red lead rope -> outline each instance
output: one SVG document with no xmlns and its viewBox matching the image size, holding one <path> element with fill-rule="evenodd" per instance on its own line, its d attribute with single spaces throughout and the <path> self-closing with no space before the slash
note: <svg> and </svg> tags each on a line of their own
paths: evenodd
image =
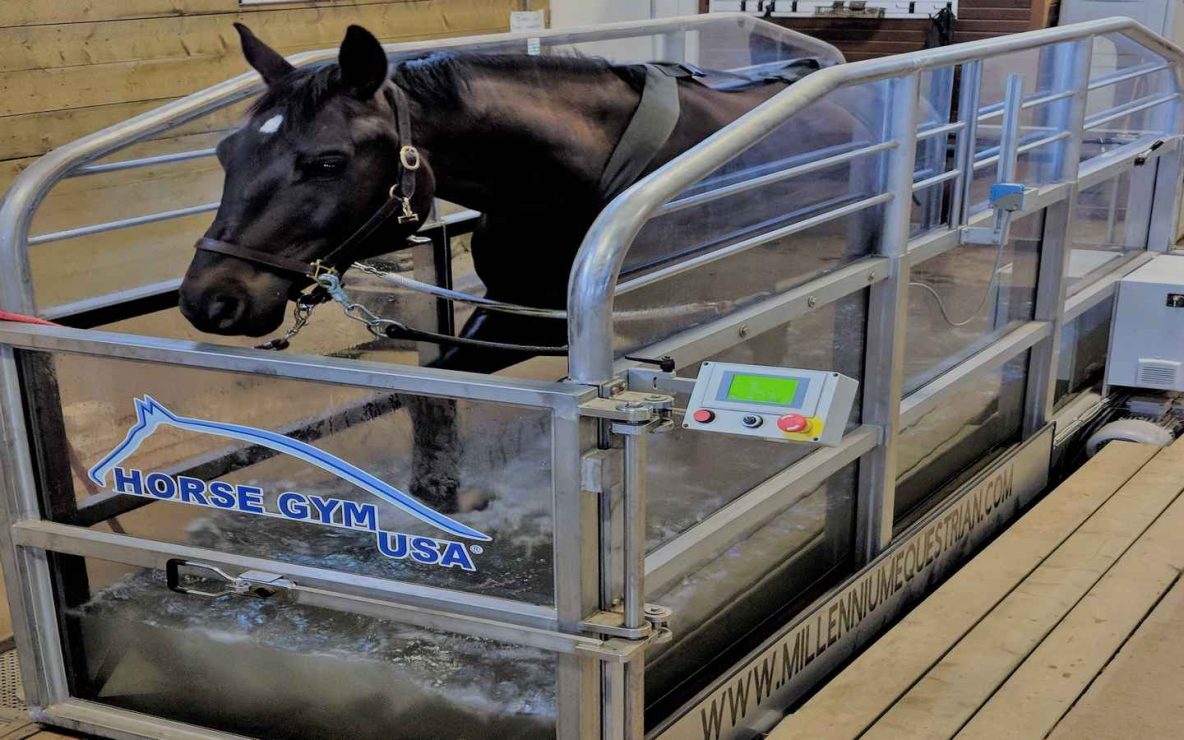
<svg viewBox="0 0 1184 740">
<path fill-rule="evenodd" d="M 20 323 L 48 326 L 62 326 L 60 324 L 33 316 L 0 311 L 0 321 Z"/>
</svg>

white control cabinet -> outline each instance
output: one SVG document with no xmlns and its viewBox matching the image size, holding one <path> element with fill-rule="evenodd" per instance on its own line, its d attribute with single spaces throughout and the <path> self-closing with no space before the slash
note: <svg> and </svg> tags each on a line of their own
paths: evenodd
<svg viewBox="0 0 1184 740">
<path fill-rule="evenodd" d="M 1120 280 L 1105 378 L 1108 385 L 1140 388 L 1153 390 L 1184 391 L 1184 256 L 1161 255 Z"/>
</svg>

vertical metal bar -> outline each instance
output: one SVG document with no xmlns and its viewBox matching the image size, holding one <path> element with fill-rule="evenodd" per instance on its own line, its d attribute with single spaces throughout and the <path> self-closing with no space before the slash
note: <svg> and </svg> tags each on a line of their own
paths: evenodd
<svg viewBox="0 0 1184 740">
<path fill-rule="evenodd" d="M 959 187 L 955 188 L 954 196 L 955 200 L 951 207 L 951 225 L 956 227 L 966 225 L 969 214 L 974 176 L 972 167 L 977 140 L 977 122 L 981 93 L 983 61 L 973 61 L 962 65 L 961 72 L 958 111 L 959 120 L 965 124 L 957 135 L 956 168 L 960 173 Z"/>
<path fill-rule="evenodd" d="M 1021 128 L 1020 117 L 1022 111 L 1023 89 L 1023 74 L 1013 73 L 1008 76 L 1005 89 L 1004 110 L 1001 125 L 1001 137 L 999 147 L 999 157 L 997 163 L 996 182 L 1013 182 L 1016 177 L 1019 141 Z"/>
<path fill-rule="evenodd" d="M 1047 209 L 1042 233 L 1034 312 L 1034 320 L 1051 322 L 1052 330 L 1048 337 L 1031 347 L 1023 422 L 1023 434 L 1026 438 L 1041 429 L 1052 417 L 1063 330 L 1068 266 L 1072 251 L 1071 231 L 1078 193 L 1074 184 L 1066 198 Z M 1070 132 L 1070 136 L 1058 143 L 1054 160 L 1056 179 L 1073 183 L 1078 174 L 1092 50 L 1092 39 L 1084 39 L 1057 47 L 1055 77 L 1058 90 L 1074 90 L 1074 95 L 1050 105 L 1049 120 L 1059 130 Z"/>
<path fill-rule="evenodd" d="M 11 615 L 14 641 L 19 652 L 27 704 L 40 707 L 63 701 L 69 697 L 68 681 L 59 633 L 51 570 L 45 551 L 17 547 L 12 543 L 11 524 L 22 521 L 41 518 L 16 355 L 11 346 L 0 344 L 0 520 L 0 558 L 6 578 L 5 588 Z M 24 173 L 25 177 L 9 189 L 0 208 L 0 309 L 26 315 L 36 312 L 28 250 L 28 234 L 33 215 L 49 184 L 38 186 L 23 181 L 31 178 L 40 161 Z"/>
<path fill-rule="evenodd" d="M 625 628 L 640 628 L 645 622 L 644 606 L 645 600 L 646 498 L 646 473 L 649 426 L 615 425 L 614 431 L 622 432 L 624 437 L 624 468 L 623 472 L 624 494 L 624 566 L 623 621 Z M 624 668 L 624 713 L 625 737 L 641 739 L 644 735 L 644 656 L 638 656 Z"/>
<path fill-rule="evenodd" d="M 443 225 L 433 232 L 433 256 L 435 284 L 450 289 L 454 288 L 452 264 L 451 240 L 447 232 L 447 226 Z M 437 299 L 437 332 L 452 335 L 456 335 L 454 304 L 450 301 L 443 299 Z"/>
<path fill-rule="evenodd" d="M 599 605 L 598 530 L 597 496 L 583 490 L 582 458 L 597 447 L 597 421 L 580 417 L 577 405 L 573 402 L 570 407 L 559 408 L 552 416 L 554 590 L 560 630 L 577 634 L 581 620 L 596 611 Z M 558 737 L 596 737 L 601 736 L 601 710 L 602 698 L 601 665 L 595 659 L 577 656 L 559 656 L 557 681 Z"/>
<path fill-rule="evenodd" d="M 1181 186 L 1184 179 L 1184 146 L 1178 146 L 1175 150 L 1157 158 L 1154 196 L 1151 203 L 1150 225 L 1148 231 L 1147 250 L 1157 252 L 1168 252 L 1174 248 L 1179 234 L 1179 225 L 1181 198 Z M 1179 106 L 1175 106 L 1180 115 L 1184 115 L 1184 111 Z"/>
<path fill-rule="evenodd" d="M 0 556 L 7 579 L 6 588 L 16 646 L 19 651 L 27 704 L 40 707 L 68 699 L 68 684 L 59 634 L 51 571 L 44 551 L 14 546 L 11 535 L 11 525 L 17 522 L 40 519 L 40 512 L 30 452 L 16 357 L 10 345 L 0 345 L 0 507 Z M 0 304 L 6 303 L 9 296 L 0 295 Z"/>
<path fill-rule="evenodd" d="M 639 654 L 624 666 L 624 737 L 628 740 L 642 740 L 644 736 L 644 722 L 645 716 L 644 695 L 644 668 L 645 664 L 644 655 Z"/>
<path fill-rule="evenodd" d="M 625 436 L 624 460 L 624 525 L 625 535 L 624 550 L 625 572 L 624 595 L 624 627 L 637 628 L 644 624 L 644 608 L 645 596 L 644 587 L 646 532 L 645 512 L 646 506 L 645 478 L 647 459 L 647 431 L 639 429 L 634 433 Z"/>
<path fill-rule="evenodd" d="M 603 694 L 604 698 L 602 718 L 602 732 L 601 739 L 606 740 L 615 740 L 626 737 L 627 733 L 625 721 L 625 701 L 626 691 L 625 666 L 621 664 L 610 664 L 604 666 L 604 683 Z M 560 734 L 560 739 L 564 740 L 567 736 Z"/>
<path fill-rule="evenodd" d="M 857 517 L 857 555 L 867 561 L 881 551 L 891 539 L 894 513 L 897 438 L 899 430 L 908 299 L 909 266 L 905 258 L 909 235 L 912 202 L 910 197 L 916 149 L 916 117 L 919 88 L 918 74 L 890 80 L 889 136 L 899 141 L 899 146 L 890 152 L 884 187 L 894 198 L 885 205 L 880 244 L 882 253 L 889 258 L 889 278 L 872 286 L 868 314 L 867 348 L 864 374 L 863 423 L 882 427 L 882 443 L 864 458 L 860 468 L 860 481 Z"/>
</svg>

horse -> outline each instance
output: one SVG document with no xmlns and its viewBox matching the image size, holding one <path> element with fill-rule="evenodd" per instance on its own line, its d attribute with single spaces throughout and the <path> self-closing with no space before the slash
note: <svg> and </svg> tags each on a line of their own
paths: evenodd
<svg viewBox="0 0 1184 740">
<path fill-rule="evenodd" d="M 375 35 L 356 25 L 348 28 L 335 62 L 298 70 L 242 24 L 236 24 L 244 57 L 267 85 L 240 127 L 216 145 L 216 155 L 226 173 L 221 203 L 182 280 L 179 307 L 193 327 L 212 334 L 264 336 L 282 325 L 288 304 L 310 283 L 302 268 L 345 270 L 354 261 L 393 251 L 421 226 L 437 197 L 482 213 L 471 243 L 472 260 L 489 299 L 545 308 L 564 309 L 569 272 L 583 236 L 602 208 L 625 187 L 676 157 L 784 89 L 793 79 L 779 77 L 729 91 L 717 90 L 676 69 L 672 74 L 678 114 L 643 158 L 613 172 L 616 182 L 606 187 L 606 175 L 645 98 L 655 68 L 644 65 L 616 65 L 599 58 L 559 55 L 491 55 L 436 53 L 392 65 Z M 444 347 L 431 366 L 490 374 L 530 357 L 529 353 L 479 342 L 555 347 L 566 344 L 565 321 L 477 309 L 459 334 L 471 343 Z M 453 404 L 416 399 L 408 404 L 415 432 L 411 493 L 445 513 L 458 510 L 458 446 Z M 858 123 L 830 121 L 830 129 L 848 131 Z M 813 134 L 826 138 L 821 124 Z"/>
</svg>

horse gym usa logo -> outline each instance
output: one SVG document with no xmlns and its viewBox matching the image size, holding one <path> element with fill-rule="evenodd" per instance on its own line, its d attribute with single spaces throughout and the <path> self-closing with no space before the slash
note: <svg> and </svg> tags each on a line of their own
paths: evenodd
<svg viewBox="0 0 1184 740">
<path fill-rule="evenodd" d="M 175 414 L 148 395 L 135 399 L 136 421 L 122 441 L 87 472 L 90 479 L 106 489 L 110 478 L 113 492 L 226 510 L 374 533 L 378 550 L 388 558 L 468 571 L 476 570 L 471 556 L 482 552 L 482 546 L 446 539 L 388 531 L 378 528 L 378 506 L 372 502 L 361 502 L 289 491 L 282 492 L 272 503 L 265 501 L 263 488 L 220 481 L 206 481 L 182 475 L 145 471 L 121 465 L 160 427 L 166 426 L 262 446 L 315 466 L 359 488 L 448 535 L 470 541 L 487 542 L 493 538 L 428 507 L 416 499 L 342 459 L 299 440 L 262 429 L 180 416 Z"/>
</svg>

